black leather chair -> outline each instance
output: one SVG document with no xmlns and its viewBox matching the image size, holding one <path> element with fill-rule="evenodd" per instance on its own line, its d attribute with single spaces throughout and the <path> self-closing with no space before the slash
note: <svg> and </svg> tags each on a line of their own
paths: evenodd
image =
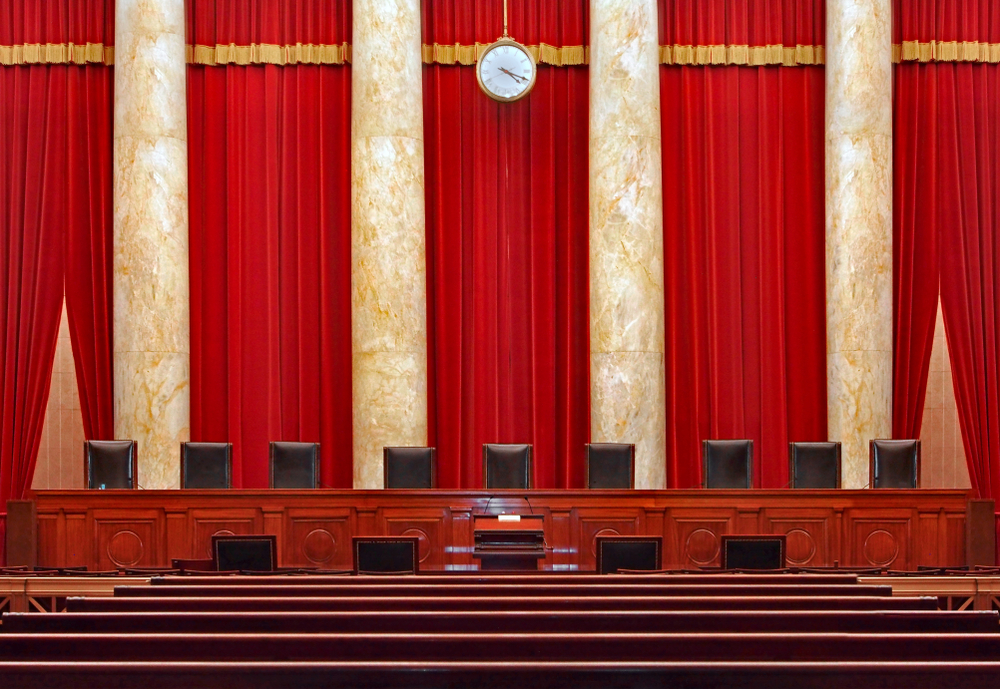
<svg viewBox="0 0 1000 689">
<path fill-rule="evenodd" d="M 794 442 L 789 444 L 789 472 L 790 480 L 792 488 L 832 489 L 841 487 L 841 442 Z"/>
<path fill-rule="evenodd" d="M 137 484 L 137 443 L 133 440 L 118 440 L 104 441 L 90 440 L 84 442 L 84 452 L 85 486 L 94 489 L 134 489 Z"/>
<path fill-rule="evenodd" d="M 634 489 L 634 468 L 635 444 L 607 443 L 588 443 L 586 447 L 586 486 L 591 489 Z"/>
<path fill-rule="evenodd" d="M 703 484 L 705 488 L 713 489 L 752 488 L 752 470 L 753 440 L 703 440 Z"/>
<path fill-rule="evenodd" d="M 232 443 L 186 442 L 181 444 L 181 487 L 187 489 L 228 489 L 232 487 Z"/>
<path fill-rule="evenodd" d="M 598 536 L 595 540 L 597 559 L 597 572 L 601 574 L 613 574 L 620 570 L 641 571 L 660 570 L 662 566 L 662 537 L 656 536 Z"/>
<path fill-rule="evenodd" d="M 869 442 L 870 470 L 870 485 L 874 488 L 885 488 L 906 489 L 919 487 L 920 479 L 920 456 L 921 445 L 920 440 L 896 440 L 876 439 Z"/>
<path fill-rule="evenodd" d="M 383 460 L 384 488 L 389 489 L 409 489 L 436 488 L 436 481 L 435 448 L 425 447 L 383 447 Z"/>
<path fill-rule="evenodd" d="M 533 447 L 529 444 L 483 444 L 483 467 L 484 487 L 488 489 L 530 489 L 532 482 L 531 454 Z"/>
<path fill-rule="evenodd" d="M 419 569 L 419 539 L 415 537 L 353 537 L 354 574 L 416 574 Z"/>
<path fill-rule="evenodd" d="M 277 489 L 296 489 L 319 488 L 319 443 L 291 442 L 271 442 L 269 451 L 270 463 L 270 487 Z"/>
</svg>

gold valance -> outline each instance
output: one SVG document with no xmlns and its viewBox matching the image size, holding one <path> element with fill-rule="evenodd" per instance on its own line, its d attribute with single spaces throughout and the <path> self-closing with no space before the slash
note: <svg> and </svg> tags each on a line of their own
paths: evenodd
<svg viewBox="0 0 1000 689">
<path fill-rule="evenodd" d="M 435 44 L 422 45 L 422 59 L 425 64 L 464 65 L 471 65 L 476 64 L 478 58 L 490 44 L 478 43 L 470 45 L 455 44 L 451 45 Z M 567 46 L 559 47 L 542 43 L 538 45 L 528 45 L 527 48 L 539 64 L 547 64 L 557 66 L 583 65 L 589 63 L 589 49 L 585 46 Z"/>
<path fill-rule="evenodd" d="M 240 65 L 263 64 L 288 65 L 305 64 L 338 64 L 351 63 L 351 46 L 346 42 L 342 44 L 296 44 L 286 45 L 264 44 L 237 45 L 233 44 L 205 45 L 187 45 L 187 63 L 213 66 L 231 64 Z"/>
<path fill-rule="evenodd" d="M 351 60 L 351 44 L 314 44 L 186 45 L 187 63 L 210 66 L 266 64 L 285 65 L 308 64 L 349 64 Z M 824 64 L 824 46 L 666 45 L 658 47 L 660 63 L 666 65 L 782 65 L 787 66 Z M 0 65 L 45 64 L 114 64 L 114 47 L 89 43 L 85 44 L 26 44 L 0 47 Z M 1000 44 L 941 42 L 923 43 L 905 42 L 893 47 L 893 61 L 961 61 L 1000 62 Z M 423 44 L 422 61 L 426 64 L 473 65 L 489 44 L 478 43 L 470 45 Z M 589 48 L 585 46 L 555 46 L 543 44 L 526 46 L 538 63 L 556 66 L 585 65 L 589 63 Z"/>
<path fill-rule="evenodd" d="M 823 46 L 804 45 L 786 46 L 778 44 L 762 46 L 736 45 L 660 45 L 660 63 L 666 65 L 738 65 L 753 66 L 776 65 L 788 66 L 809 65 L 820 65 L 825 63 L 825 50 Z"/>
<path fill-rule="evenodd" d="M 960 61 L 967 62 L 1000 63 L 1000 43 L 961 42 L 955 41 L 946 42 L 942 41 L 921 42 L 917 41 L 903 41 L 902 44 L 894 44 L 892 57 L 893 63 L 908 62 L 953 62 Z"/>
<path fill-rule="evenodd" d="M 97 43 L 75 44 L 25 44 L 5 46 L 0 45 L 0 65 L 63 64 L 81 64 L 95 63 L 109 65 L 114 63 L 114 47 Z"/>
</svg>

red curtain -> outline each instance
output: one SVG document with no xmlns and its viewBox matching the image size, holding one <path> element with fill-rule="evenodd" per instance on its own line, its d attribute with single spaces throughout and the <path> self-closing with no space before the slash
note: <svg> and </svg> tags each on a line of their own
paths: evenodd
<svg viewBox="0 0 1000 689">
<path fill-rule="evenodd" d="M 218 67 L 191 65 L 188 74 L 188 104 L 192 327 L 192 440 L 234 442 L 234 486 L 254 489 L 268 486 L 267 449 L 269 440 L 321 442 L 321 484 L 339 488 L 352 486 L 350 266 L 350 68 L 342 65 L 263 65 Z M 218 18 L 218 30 L 209 39 L 196 32 L 189 42 L 310 42 L 340 43 L 351 34 L 350 2 L 340 2 L 329 12 L 330 3 L 315 3 L 316 14 L 301 25 L 315 28 L 300 35 L 275 29 L 278 3 L 193 2 L 193 26 L 201 27 Z M 223 25 L 235 17 L 228 26 L 236 33 L 222 34 Z M 203 21 L 200 12 L 218 12 Z"/>
<path fill-rule="evenodd" d="M 89 439 L 114 439 L 113 319 L 112 299 L 113 273 L 113 178 L 112 174 L 114 74 L 112 67 L 89 65 L 85 67 L 66 66 L 69 111 L 67 119 L 68 140 L 67 161 L 69 189 L 67 199 L 65 294 L 69 328 L 74 355 L 85 437 Z"/>
<path fill-rule="evenodd" d="M 904 199 L 896 209 L 897 223 L 912 235 L 911 250 L 907 257 L 913 264 L 913 282 L 923 281 L 925 291 L 939 285 L 961 429 L 973 489 L 981 498 L 1000 499 L 1000 267 L 1000 64 L 979 62 L 980 47 L 951 55 L 940 45 L 956 42 L 1000 43 L 1000 7 L 990 0 L 934 1 L 919 3 L 897 0 L 895 40 L 902 44 L 903 62 L 896 66 L 894 96 L 896 115 L 894 136 L 897 148 L 894 173 L 897 199 Z M 927 50 L 906 49 L 915 42 L 936 44 L 932 56 L 940 62 L 918 63 L 909 58 L 928 60 Z M 924 297 L 924 310 L 933 310 L 929 297 Z M 899 318 L 897 329 L 906 323 Z"/>
<path fill-rule="evenodd" d="M 660 45 L 707 46 L 821 46 L 825 44 L 825 0 L 659 0 Z"/>
<path fill-rule="evenodd" d="M 939 115 L 935 65 L 928 69 L 915 64 L 897 65 L 894 75 L 894 133 L 893 264 L 894 310 L 893 438 L 919 438 L 927 384 L 939 292 L 937 228 L 949 210 L 938 204 L 939 180 L 939 162 L 938 137 L 927 134 L 935 130 Z"/>
<path fill-rule="evenodd" d="M 449 488 L 482 487 L 481 446 L 492 441 L 534 444 L 534 484 L 541 488 L 583 487 L 583 445 L 589 441 L 588 113 L 588 68 L 539 65 L 536 85 L 528 98 L 512 104 L 497 104 L 479 90 L 473 66 L 430 65 L 424 68 L 425 165 L 427 239 L 429 390 L 429 442 L 437 447 L 439 486 Z M 526 45 L 580 46 L 588 43 L 587 2 L 560 3 L 529 1 L 509 3 L 510 33 Z M 502 6 L 453 0 L 424 1 L 424 44 L 491 43 L 502 33 Z"/>
<path fill-rule="evenodd" d="M 0 67 L 0 329 L 0 357 L 3 385 L 0 395 L 0 504 L 5 508 L 7 499 L 22 497 L 30 485 L 40 440 L 50 382 L 63 292 L 63 236 L 66 224 L 66 127 L 67 71 L 65 67 L 34 66 L 30 67 Z"/>
<path fill-rule="evenodd" d="M 222 45 L 244 46 L 261 44 L 283 46 L 299 44 L 338 45 L 351 40 L 351 3 L 347 0 L 211 0 L 187 0 L 185 4 L 188 44 L 209 46 Z"/>
<path fill-rule="evenodd" d="M 68 45 L 113 44 L 113 8 L 98 0 L 26 0 L 0 8 L 0 51 L 12 58 L 9 66 L 0 65 L 0 302 L 0 359 L 3 363 L 3 391 L 0 399 L 0 511 L 9 499 L 23 497 L 31 484 L 48 397 L 62 298 L 66 289 L 73 347 L 77 354 L 77 372 L 87 437 L 110 435 L 112 399 L 110 358 L 111 114 L 114 72 L 103 64 L 103 50 L 73 54 Z M 0 512 L 0 542 L 4 542 L 4 514 Z M 56 46 L 42 51 L 32 46 Z"/>
<path fill-rule="evenodd" d="M 667 475 L 669 488 L 689 488 L 701 485 L 700 441 L 715 438 L 751 438 L 755 443 L 754 486 L 776 488 L 788 485 L 788 442 L 826 440 L 825 220 L 824 213 L 824 72 L 823 67 L 663 66 L 660 83 L 663 160 L 666 340 Z M 823 3 L 803 0 L 798 2 L 704 2 L 660 0 L 661 45 L 823 45 Z"/>
</svg>

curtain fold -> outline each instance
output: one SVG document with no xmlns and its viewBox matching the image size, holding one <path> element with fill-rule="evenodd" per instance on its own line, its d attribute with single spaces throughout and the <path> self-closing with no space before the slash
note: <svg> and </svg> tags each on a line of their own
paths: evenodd
<svg viewBox="0 0 1000 689">
<path fill-rule="evenodd" d="M 192 440 L 234 443 L 234 487 L 267 488 L 269 441 L 321 442 L 321 485 L 345 489 L 352 486 L 352 430 L 350 274 L 350 160 L 351 84 L 349 67 L 339 64 L 263 64 L 214 66 L 214 61 L 188 66 L 188 113 L 191 304 Z M 271 0 L 195 0 L 186 4 L 189 45 L 247 45 L 344 44 L 351 37 L 351 3 L 346 0 L 306 0 L 292 4 Z"/>
<path fill-rule="evenodd" d="M 972 486 L 980 497 L 1000 500 L 1000 322 L 1000 119 L 1000 66 L 966 64 L 917 66 L 934 71 L 939 92 L 937 125 L 940 144 L 940 200 L 948 223 L 939 225 L 942 311 L 951 357 L 957 405 Z"/>
<path fill-rule="evenodd" d="M 825 42 L 825 2 L 818 0 L 659 0 L 658 19 L 661 45 L 707 46 L 714 45 L 775 46 L 823 46 Z"/>
<path fill-rule="evenodd" d="M 67 197 L 65 292 L 68 322 L 74 356 L 85 438 L 103 440 L 114 438 L 113 312 L 112 302 L 113 282 L 113 122 L 114 68 L 94 65 L 85 67 L 68 67 L 68 139 L 67 158 L 69 189 Z"/>
<path fill-rule="evenodd" d="M 588 178 L 589 80 L 587 67 L 539 66 L 536 84 L 529 98 L 512 104 L 497 104 L 479 90 L 473 66 L 431 65 L 424 66 L 425 169 L 427 244 L 429 393 L 429 442 L 437 448 L 439 485 L 444 488 L 482 488 L 481 447 L 490 442 L 533 443 L 534 485 L 541 488 L 580 488 L 584 482 L 583 457 L 590 430 L 589 369 Z M 424 43 L 490 43 L 502 33 L 501 8 L 448 0 L 424 2 Z M 586 3 L 513 2 L 510 7 L 511 32 L 519 41 L 586 42 Z"/>
<path fill-rule="evenodd" d="M 1000 68 L 1000 54 L 991 58 L 993 46 L 1000 50 L 1000 7 L 990 0 L 929 0 L 923 3 L 897 0 L 893 39 L 902 46 L 902 63 L 895 67 L 894 107 L 896 112 L 894 136 L 897 149 L 894 169 L 897 233 L 910 234 L 909 243 L 899 242 L 912 264 L 912 276 L 902 272 L 900 295 L 909 280 L 911 291 L 930 292 L 938 283 L 960 424 L 973 492 L 983 498 L 1000 500 L 1000 261 Z M 897 317 L 897 339 L 921 340 L 934 325 L 909 325 L 914 332 L 905 333 L 906 321 Z M 899 405 L 903 381 L 897 360 L 896 401 Z M 932 312 L 931 297 L 926 294 L 915 299 Z M 897 299 L 901 311 L 906 300 Z M 922 385 L 926 386 L 926 365 Z"/>
<path fill-rule="evenodd" d="M 664 196 L 666 429 L 667 485 L 672 488 L 691 488 L 701 485 L 701 440 L 716 438 L 754 439 L 754 487 L 780 488 L 788 485 L 788 442 L 827 440 L 826 379 L 824 162 L 824 69 L 816 66 L 774 67 L 662 65 L 660 82 Z M 701 3 L 661 0 L 661 42 L 687 44 L 765 41 L 795 45 L 797 41 L 823 42 L 821 2 Z"/>
<path fill-rule="evenodd" d="M 33 66 L 29 67 L 0 67 L 0 362 L 2 366 L 2 391 L 0 395 L 0 504 L 5 510 L 7 499 L 21 499 L 30 485 L 39 445 L 50 383 L 63 293 L 64 235 L 67 217 L 65 198 L 67 180 L 66 141 L 67 68 L 63 67 Z"/>
<path fill-rule="evenodd" d="M 589 3 L 578 0 L 551 2 L 547 0 L 508 0 L 508 33 L 524 45 L 585 46 L 589 44 Z M 503 30 L 503 4 L 499 2 L 469 2 L 465 0 L 426 0 L 421 4 L 423 45 L 460 45 L 489 44 L 501 37 Z"/>
<path fill-rule="evenodd" d="M 937 103 L 938 91 L 934 72 L 912 65 L 896 66 L 894 74 L 894 123 L 893 274 L 893 315 L 894 331 L 892 434 L 897 439 L 919 438 L 925 401 L 939 292 L 937 227 L 944 221 L 947 211 L 938 202 L 940 160 L 937 136 L 927 136 L 939 116 Z"/>
<path fill-rule="evenodd" d="M 351 19 L 352 3 L 341 0 L 296 0 L 292 3 L 285 0 L 188 0 L 185 4 L 187 35 L 187 44 L 208 46 L 231 45 L 245 46 L 258 44 L 277 45 L 335 45 L 351 41 Z"/>
<path fill-rule="evenodd" d="M 343 488 L 352 486 L 350 263 L 350 72 L 348 67 L 307 65 L 265 66 L 189 67 L 188 105 L 192 321 L 192 440 L 234 443 L 234 487 L 257 488 L 268 486 L 268 442 L 277 440 L 321 442 L 321 479 L 323 486 Z"/>
<path fill-rule="evenodd" d="M 31 484 L 44 421 L 64 290 L 68 290 L 68 309 L 87 437 L 111 433 L 112 396 L 110 366 L 110 267 L 97 258 L 110 257 L 111 135 L 113 71 L 104 65 L 106 52 L 114 44 L 113 6 L 101 0 L 25 0 L 0 7 L 0 334 L 0 359 L 3 363 L 3 391 L 0 397 L 0 543 L 4 542 L 4 510 L 7 499 L 24 497 Z M 86 304 L 92 296 L 97 298 L 92 308 Z"/>
</svg>

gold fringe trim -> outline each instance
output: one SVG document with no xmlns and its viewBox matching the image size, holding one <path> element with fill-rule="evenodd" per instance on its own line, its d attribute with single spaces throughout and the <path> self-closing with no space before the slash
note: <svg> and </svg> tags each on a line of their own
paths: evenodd
<svg viewBox="0 0 1000 689">
<path fill-rule="evenodd" d="M 222 44 L 213 46 L 207 45 L 187 45 L 187 63 L 212 66 L 233 64 L 238 65 L 265 64 L 286 65 L 309 64 L 343 64 L 351 62 L 351 46 L 346 42 L 340 45 L 310 44 L 277 45 L 271 44 L 252 44 L 248 45 Z"/>
<path fill-rule="evenodd" d="M 6 46 L 0 46 L 0 65 L 10 66 L 17 65 L 46 64 L 84 64 L 93 63 L 109 65 L 114 64 L 114 47 L 96 43 L 76 44 L 26 44 Z"/>
<path fill-rule="evenodd" d="M 682 45 L 660 45 L 660 63 L 666 65 L 740 65 L 753 66 L 776 65 L 788 66 L 809 65 L 822 65 L 825 61 L 825 50 L 823 46 L 802 45 L 786 46 L 780 44 L 763 46 L 735 45 L 706 45 L 702 46 Z"/>
<path fill-rule="evenodd" d="M 422 45 L 422 60 L 424 64 L 463 65 L 475 65 L 480 56 L 490 44 L 478 43 L 471 45 L 463 45 L 459 44 L 447 45 L 434 43 Z M 568 46 L 558 47 L 542 43 L 538 45 L 531 45 L 525 46 L 539 64 L 547 64 L 556 66 L 586 65 L 589 61 L 589 50 L 587 46 Z"/>
<path fill-rule="evenodd" d="M 1000 63 L 1000 43 L 961 42 L 953 41 L 949 42 L 937 41 L 926 42 L 910 41 L 903 41 L 902 44 L 894 44 L 892 48 L 892 59 L 894 63 L 914 61 L 919 62 L 965 62 Z"/>
</svg>

